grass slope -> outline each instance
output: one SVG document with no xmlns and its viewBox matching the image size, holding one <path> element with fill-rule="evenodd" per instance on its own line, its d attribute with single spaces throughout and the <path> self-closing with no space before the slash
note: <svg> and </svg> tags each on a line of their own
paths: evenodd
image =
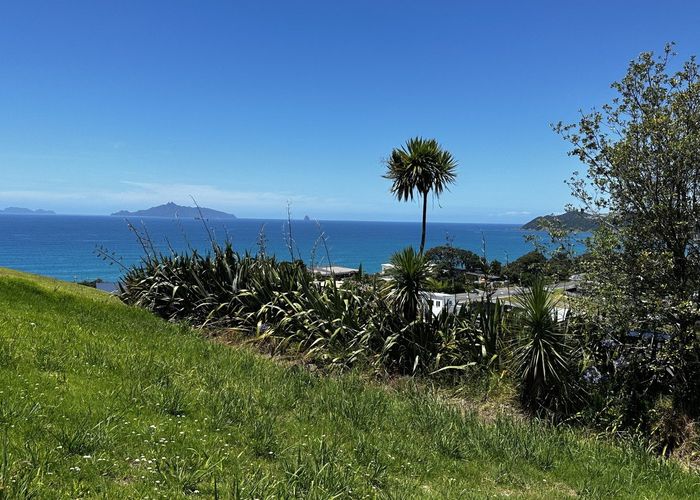
<svg viewBox="0 0 700 500">
<path fill-rule="evenodd" d="M 231 497 L 458 497 L 462 498 L 506 495 L 543 498 L 565 496 L 659 498 L 692 496 L 700 487 L 699 477 L 633 449 L 617 447 L 585 438 L 572 431 L 554 429 L 535 423 L 519 423 L 504 417 L 488 424 L 443 404 L 433 395 L 411 388 L 391 389 L 363 381 L 356 375 L 323 378 L 298 367 L 280 365 L 254 353 L 208 342 L 186 328 L 166 323 L 141 310 L 126 307 L 113 298 L 87 288 L 0 269 L 0 497 L 173 497 L 192 495 Z"/>
</svg>

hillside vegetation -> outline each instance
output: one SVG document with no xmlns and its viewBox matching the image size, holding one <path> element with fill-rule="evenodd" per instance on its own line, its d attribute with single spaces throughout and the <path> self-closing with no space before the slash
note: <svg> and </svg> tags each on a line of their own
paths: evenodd
<svg viewBox="0 0 700 500">
<path fill-rule="evenodd" d="M 503 495 L 540 498 L 555 496 L 662 498 L 691 497 L 700 487 L 698 476 L 631 446 L 613 446 L 574 432 L 501 416 L 486 421 L 445 402 L 429 391 L 414 387 L 409 379 L 390 388 L 354 374 L 332 377 L 317 375 L 302 367 L 277 363 L 249 350 L 210 342 L 189 328 L 165 322 L 146 311 L 129 307 L 102 293 L 82 287 L 0 269 L 0 498 L 39 497 L 172 498 L 187 495 L 231 497 L 390 497 L 479 498 Z"/>
<path fill-rule="evenodd" d="M 547 215 L 537 217 L 520 227 L 525 230 L 545 230 L 551 227 L 555 229 L 562 229 L 572 231 L 590 232 L 596 229 L 600 225 L 601 221 L 600 217 L 595 215 L 580 211 L 570 211 L 557 215 Z"/>
</svg>

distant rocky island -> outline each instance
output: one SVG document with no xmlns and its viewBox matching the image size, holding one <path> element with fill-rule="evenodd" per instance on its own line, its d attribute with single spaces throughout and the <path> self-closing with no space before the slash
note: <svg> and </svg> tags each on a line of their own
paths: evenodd
<svg viewBox="0 0 700 500">
<path fill-rule="evenodd" d="M 111 214 L 112 216 L 131 217 L 152 217 L 175 218 L 186 218 L 225 219 L 236 219 L 235 215 L 204 207 L 195 207 L 181 206 L 169 201 L 169 203 L 153 207 L 147 209 L 130 212 L 125 210 L 119 211 Z"/>
<path fill-rule="evenodd" d="M 521 227 L 521 229 L 530 230 L 542 230 L 552 226 L 556 228 L 564 229 L 572 231 L 589 232 L 594 230 L 600 225 L 600 217 L 595 215 L 580 211 L 570 211 L 559 215 L 549 215 L 537 217 Z"/>
<path fill-rule="evenodd" d="M 0 214 L 17 215 L 55 215 L 55 212 L 51 210 L 47 210 L 39 209 L 34 210 L 26 208 L 18 207 L 8 207 L 4 209 L 0 209 Z"/>
</svg>

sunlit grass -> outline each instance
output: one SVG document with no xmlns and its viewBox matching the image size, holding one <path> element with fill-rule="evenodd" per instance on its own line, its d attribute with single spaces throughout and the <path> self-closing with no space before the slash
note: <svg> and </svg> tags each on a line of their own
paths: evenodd
<svg viewBox="0 0 700 500">
<path fill-rule="evenodd" d="M 251 351 L 212 343 L 184 326 L 170 324 L 91 289 L 0 270 L 0 497 L 173 497 L 191 495 L 258 498 L 288 496 L 309 498 L 352 497 L 482 497 L 486 495 L 665 498 L 692 496 L 700 487 L 698 476 L 651 457 L 632 447 L 616 447 L 581 436 L 573 431 L 520 422 L 504 416 L 487 421 L 441 402 L 438 397 L 405 381 L 392 388 L 364 380 L 359 373 L 327 378 L 298 366 L 278 364 Z"/>
</svg>

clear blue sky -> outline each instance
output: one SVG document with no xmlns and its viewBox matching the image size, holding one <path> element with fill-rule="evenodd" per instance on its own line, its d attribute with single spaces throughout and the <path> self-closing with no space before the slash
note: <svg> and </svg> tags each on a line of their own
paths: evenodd
<svg viewBox="0 0 700 500">
<path fill-rule="evenodd" d="M 560 211 L 571 199 L 564 181 L 578 165 L 566 156 L 567 145 L 548 127 L 551 122 L 576 120 L 578 110 L 605 103 L 611 97 L 610 82 L 622 76 L 629 60 L 643 50 L 661 50 L 666 41 L 676 41 L 679 61 L 700 52 L 700 8 L 696 2 L 586 2 L 304 1 L 288 2 L 124 1 L 21 1 L 0 3 L 0 204 L 52 209 L 64 213 L 107 213 L 120 209 L 137 209 L 172 200 L 187 205 L 192 194 L 200 204 L 232 212 L 242 217 L 284 217 L 288 199 L 295 215 L 322 219 L 419 220 L 420 205 L 396 202 L 389 194 L 381 159 L 412 135 L 435 137 L 456 156 L 460 165 L 457 185 L 430 207 L 429 221 L 520 222 L 539 214 Z"/>
</svg>

